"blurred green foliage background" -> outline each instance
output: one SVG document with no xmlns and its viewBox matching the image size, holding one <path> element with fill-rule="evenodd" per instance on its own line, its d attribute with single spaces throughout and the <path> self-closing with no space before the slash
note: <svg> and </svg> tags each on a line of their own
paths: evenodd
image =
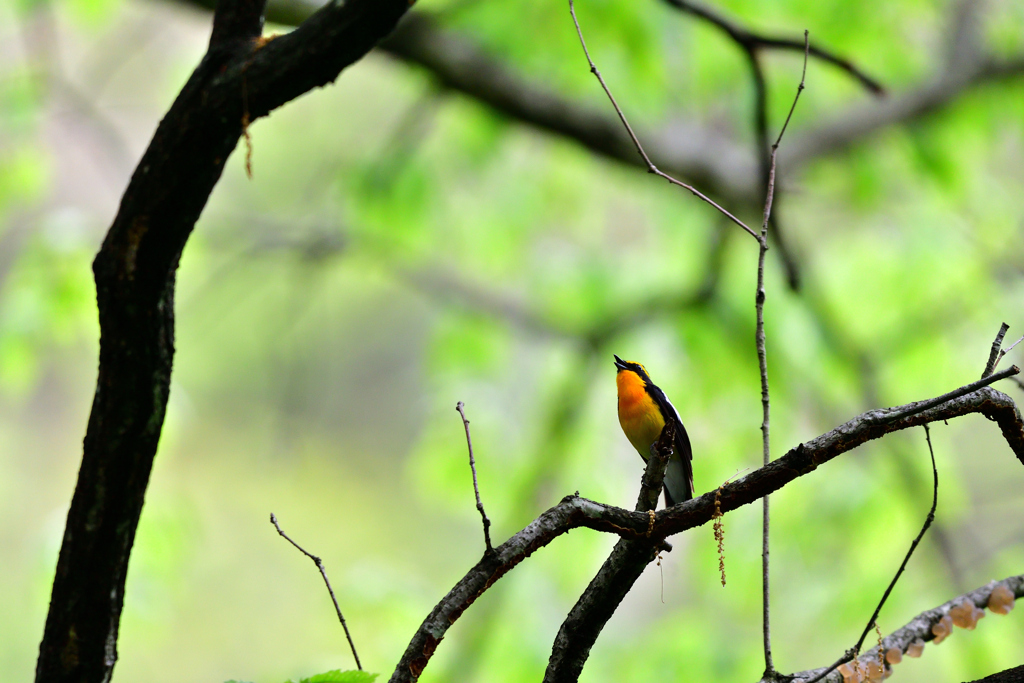
<svg viewBox="0 0 1024 683">
<path fill-rule="evenodd" d="M 571 492 L 631 507 L 643 467 L 616 424 L 612 353 L 642 361 L 678 407 L 693 442 L 696 489 L 703 492 L 760 464 L 760 403 L 753 334 L 756 243 L 696 200 L 636 170 L 597 157 L 572 142 L 506 119 L 466 96 L 443 90 L 422 70 L 373 53 L 326 89 L 308 94 L 252 126 L 255 178 L 246 179 L 242 153 L 234 154 L 185 252 L 179 277 L 177 357 L 167 418 L 130 569 L 116 672 L 118 681 L 276 681 L 353 664 L 316 570 L 267 523 L 272 510 L 293 538 L 324 559 L 364 663 L 387 677 L 418 623 L 483 552 L 456 400 L 465 400 L 477 455 L 481 491 L 498 542 Z M 0 528 L 0 681 L 31 678 L 95 380 L 98 332 L 90 263 L 149 135 L 206 47 L 209 13 L 172 0 L 7 0 L 0 10 Z M 946 106 L 865 137 L 784 177 L 777 211 L 805 276 L 801 292 L 787 290 L 778 260 L 769 259 L 767 323 L 775 456 L 866 409 L 931 397 L 978 378 L 1000 321 L 1024 333 L 1024 101 L 1020 76 L 965 89 Z M 855 640 L 929 508 L 930 474 L 923 432 L 912 431 L 867 444 L 772 497 L 775 663 L 786 672 L 830 663 Z M 751 505 L 725 517 L 727 587 L 721 588 L 711 528 L 694 529 L 640 579 L 595 646 L 582 681 L 755 681 L 760 673 L 759 508 Z M 628 113 L 644 127 L 695 124 L 749 149 L 753 96 L 743 55 L 718 32 L 657 2 L 586 0 L 577 8 L 593 55 Z M 880 617 L 883 632 L 987 580 L 1024 572 L 1024 472 L 994 426 L 973 415 L 933 429 L 941 482 L 938 519 Z M 616 539 L 579 529 L 541 551 L 485 594 L 448 633 L 423 681 L 539 681 L 558 626 Z M 954 5 L 924 0 L 878 3 L 725 0 L 715 6 L 757 29 L 811 37 L 855 61 L 898 94 L 940 75 Z M 564 2 L 425 0 L 420 8 L 543 87 L 611 114 L 584 62 Z M 1024 615 L 991 618 L 896 668 L 897 681 L 967 680 L 1021 663 Z M 789 139 L 870 101 L 850 78 L 813 60 Z M 1024 51 L 1024 4 L 1001 0 L 983 8 L 980 28 L 986 50 L 1009 58 Z M 800 73 L 800 54 L 767 54 L 773 131 L 781 123 Z"/>
</svg>

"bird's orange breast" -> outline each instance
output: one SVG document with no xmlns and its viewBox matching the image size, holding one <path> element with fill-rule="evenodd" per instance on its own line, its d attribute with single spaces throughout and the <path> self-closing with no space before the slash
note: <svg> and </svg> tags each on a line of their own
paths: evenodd
<svg viewBox="0 0 1024 683">
<path fill-rule="evenodd" d="M 645 389 L 643 380 L 634 372 L 623 370 L 618 373 L 616 378 L 618 393 L 618 412 L 620 424 L 628 439 L 644 460 L 648 458 L 651 445 L 659 438 L 665 422 L 660 409 Z"/>
</svg>

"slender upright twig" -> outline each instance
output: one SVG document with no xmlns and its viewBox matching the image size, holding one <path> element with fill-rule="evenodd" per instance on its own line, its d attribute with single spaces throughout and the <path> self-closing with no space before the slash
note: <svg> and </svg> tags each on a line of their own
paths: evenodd
<svg viewBox="0 0 1024 683">
<path fill-rule="evenodd" d="M 280 526 L 275 515 L 271 512 L 270 519 L 280 536 L 286 540 L 297 549 L 314 562 L 320 572 L 328 590 L 340 622 L 343 628 L 355 661 L 358 670 L 362 670 L 361 662 L 359 658 L 352 638 L 330 583 L 324 566 L 321 558 L 310 553 L 300 546 L 283 531 Z"/>
<path fill-rule="evenodd" d="M 469 422 L 464 413 L 464 402 L 458 401 L 456 407 L 463 421 L 466 435 L 467 444 L 469 452 L 469 461 L 472 473 L 473 484 L 476 501 L 476 506 L 482 518 L 483 529 L 486 548 L 485 552 L 488 554 L 493 553 L 493 549 L 489 533 L 489 528 L 491 523 L 484 510 L 479 491 L 473 448 L 472 446 L 469 427 Z"/>
<path fill-rule="evenodd" d="M 655 174 L 672 184 L 679 186 L 713 207 L 756 239 L 758 238 L 757 234 L 738 218 L 694 187 L 675 178 L 661 171 L 649 158 L 614 97 L 589 53 L 575 12 L 573 0 L 569 0 L 569 9 L 583 50 L 589 65 L 591 73 L 595 75 L 610 101 L 638 152 L 644 161 L 649 173 Z"/>
<path fill-rule="evenodd" d="M 777 151 L 805 85 L 806 70 L 809 50 L 809 33 L 805 31 L 805 50 L 802 77 L 789 113 L 771 150 L 766 198 L 759 244 L 756 298 L 756 330 L 755 337 L 760 369 L 763 418 L 761 427 L 763 447 L 763 465 L 770 463 L 770 403 L 764 323 L 764 304 L 765 300 L 764 277 L 765 256 L 768 250 L 768 228 L 773 198 Z M 763 627 L 763 643 L 765 662 L 765 678 L 774 678 L 774 668 L 771 650 L 770 619 L 769 542 L 769 496 L 764 496 L 763 501 L 762 567 Z"/>
<path fill-rule="evenodd" d="M 937 504 L 938 476 L 928 424 L 923 424 L 933 471 L 933 499 L 931 507 L 921 530 L 912 543 L 904 559 L 892 580 L 888 586 L 855 645 L 845 652 L 843 656 L 829 667 L 806 683 L 814 683 L 822 679 L 838 667 L 847 662 L 851 661 L 858 656 L 865 640 L 871 629 L 876 627 L 877 618 L 880 612 L 907 565 L 912 555 L 934 520 Z"/>
<path fill-rule="evenodd" d="M 1001 357 L 1000 348 L 1006 333 L 1009 329 L 1009 325 L 1003 322 L 991 346 L 990 354 L 985 367 L 981 376 L 983 378 L 987 377 L 993 372 L 998 361 Z"/>
</svg>

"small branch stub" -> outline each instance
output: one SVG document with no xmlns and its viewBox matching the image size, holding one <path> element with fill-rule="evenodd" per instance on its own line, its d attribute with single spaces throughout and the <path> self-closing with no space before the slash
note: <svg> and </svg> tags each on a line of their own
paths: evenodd
<svg viewBox="0 0 1024 683">
<path fill-rule="evenodd" d="M 470 435 L 469 422 L 465 415 L 463 401 L 457 401 L 456 408 L 462 419 L 464 426 L 469 454 L 469 461 L 472 473 L 473 485 L 476 502 L 476 506 L 481 516 L 482 520 L 485 543 L 485 554 L 488 555 L 494 553 L 489 533 L 491 522 L 485 512 L 480 496 L 473 449 Z"/>
<path fill-rule="evenodd" d="M 982 380 L 992 374 L 998 361 L 1001 357 L 1000 348 L 1005 335 L 1010 326 L 1003 321 L 991 346 L 990 354 L 985 367 L 981 376 Z"/>
</svg>

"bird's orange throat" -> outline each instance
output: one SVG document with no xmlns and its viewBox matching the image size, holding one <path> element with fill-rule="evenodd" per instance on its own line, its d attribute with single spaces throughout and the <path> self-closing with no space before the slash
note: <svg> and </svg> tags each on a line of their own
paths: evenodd
<svg viewBox="0 0 1024 683">
<path fill-rule="evenodd" d="M 640 408 L 641 404 L 649 400 L 643 381 L 637 374 L 631 371 L 625 370 L 617 373 L 616 379 L 618 394 L 618 401 L 620 416 L 624 413 L 631 413 Z"/>
<path fill-rule="evenodd" d="M 620 424 L 629 441 L 643 458 L 647 459 L 650 447 L 658 438 L 665 423 L 660 409 L 646 390 L 643 380 L 635 372 L 624 370 L 618 373 L 616 378 L 618 393 L 618 413 Z"/>
</svg>

